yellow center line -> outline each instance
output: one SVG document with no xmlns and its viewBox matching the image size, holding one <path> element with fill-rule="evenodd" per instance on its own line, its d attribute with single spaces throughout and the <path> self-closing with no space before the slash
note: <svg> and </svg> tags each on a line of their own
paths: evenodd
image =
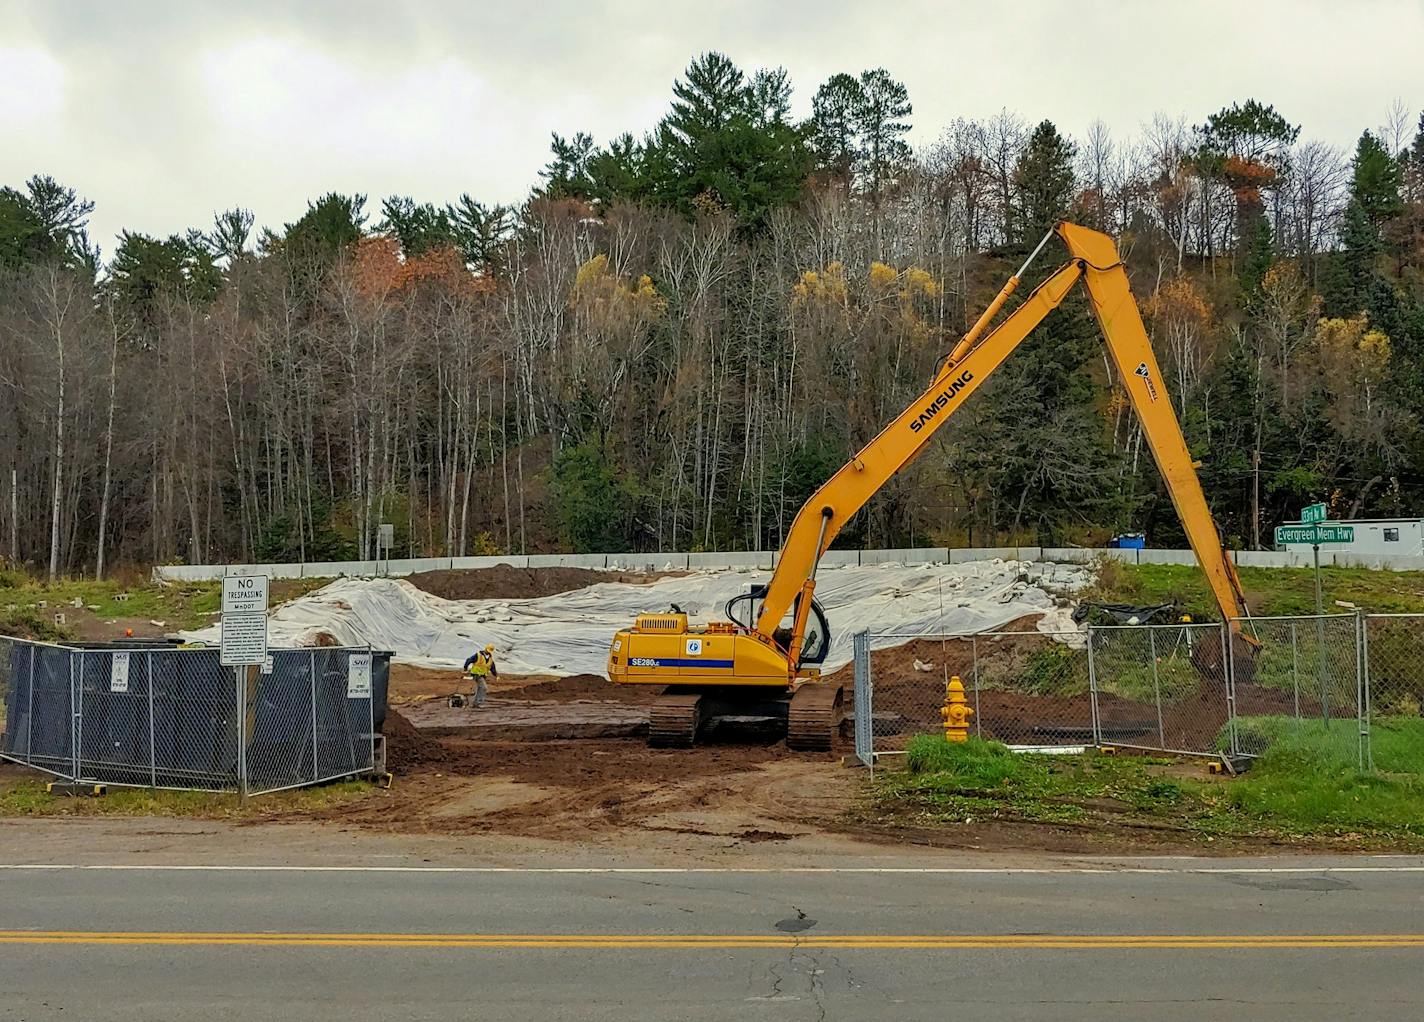
<svg viewBox="0 0 1424 1022">
<path fill-rule="evenodd" d="M 1170 934 L 1166 935 L 1002 934 L 875 935 L 653 934 L 501 934 L 182 932 L 0 930 L 0 944 L 50 944 L 160 946 L 283 946 L 459 949 L 464 948 L 680 949 L 825 947 L 838 949 L 899 950 L 930 949 L 1037 949 L 1044 950 L 1227 949 L 1424 948 L 1424 934 Z"/>
</svg>

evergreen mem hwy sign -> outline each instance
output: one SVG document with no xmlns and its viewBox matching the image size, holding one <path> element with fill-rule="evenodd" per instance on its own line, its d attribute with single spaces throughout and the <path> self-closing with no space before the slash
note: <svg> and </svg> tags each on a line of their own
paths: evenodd
<svg viewBox="0 0 1424 1022">
<path fill-rule="evenodd" d="M 1334 524 L 1319 524 L 1315 525 L 1291 525 L 1277 526 L 1275 530 L 1275 545 L 1296 544 L 1318 545 L 1325 543 L 1348 543 L 1354 541 L 1354 527 Z"/>
<path fill-rule="evenodd" d="M 268 580 L 266 576 L 254 575 L 233 575 L 223 577 L 220 654 L 220 661 L 223 666 L 243 666 L 263 664 L 267 655 L 267 628 Z"/>
</svg>

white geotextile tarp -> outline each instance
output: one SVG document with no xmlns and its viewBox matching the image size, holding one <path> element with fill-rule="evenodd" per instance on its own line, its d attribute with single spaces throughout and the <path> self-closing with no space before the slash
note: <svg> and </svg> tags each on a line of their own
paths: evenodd
<svg viewBox="0 0 1424 1022">
<path fill-rule="evenodd" d="M 694 624 L 722 618 L 726 600 L 770 579 L 770 572 L 724 570 L 664 578 L 648 584 L 606 582 L 559 595 L 526 599 L 444 600 L 398 579 L 343 579 L 277 608 L 269 617 L 269 644 L 275 647 L 315 645 L 322 633 L 340 645 L 365 645 L 392 651 L 400 662 L 435 668 L 459 668 L 474 650 L 494 643 L 501 671 L 513 674 L 605 674 L 610 639 L 617 630 L 631 626 L 639 612 L 663 611 L 675 603 L 688 613 Z M 984 631 L 1038 612 L 1040 631 L 1075 630 L 1066 610 L 1041 585 L 1069 593 L 1086 585 L 1092 576 L 1080 566 L 996 560 L 958 564 L 824 567 L 817 576 L 816 596 L 828 615 L 833 641 L 824 669 L 832 670 L 851 661 L 853 632 L 868 629 L 876 647 L 896 646 L 914 637 Z M 184 639 L 218 643 L 219 627 L 184 633 Z"/>
</svg>

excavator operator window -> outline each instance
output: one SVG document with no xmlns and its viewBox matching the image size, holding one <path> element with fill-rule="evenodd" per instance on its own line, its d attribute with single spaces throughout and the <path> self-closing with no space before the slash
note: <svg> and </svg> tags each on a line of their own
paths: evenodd
<svg viewBox="0 0 1424 1022">
<path fill-rule="evenodd" d="M 818 664 L 823 662 L 828 654 L 830 643 L 830 632 L 828 622 L 820 603 L 813 598 L 809 615 L 807 621 L 800 659 L 801 664 Z"/>
</svg>

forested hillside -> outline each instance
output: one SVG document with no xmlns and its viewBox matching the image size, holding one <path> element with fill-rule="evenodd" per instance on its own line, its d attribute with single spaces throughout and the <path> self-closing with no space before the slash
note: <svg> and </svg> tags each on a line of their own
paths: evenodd
<svg viewBox="0 0 1424 1022">
<path fill-rule="evenodd" d="M 1225 109 L 1137 125 L 1097 125 L 1077 139 L 1027 110 L 943 125 L 937 143 L 915 152 L 906 144 L 913 99 L 886 69 L 841 74 L 818 86 L 807 122 L 790 116 L 791 84 L 782 70 L 747 72 L 715 53 L 690 64 L 653 132 L 598 142 L 577 131 L 553 139 L 551 159 L 518 209 L 469 197 L 321 195 L 295 223 L 256 230 L 254 212 L 235 208 L 172 238 L 125 232 L 113 253 L 96 251 L 84 231 L 91 203 L 44 172 L 0 190 L 0 555 L 54 574 L 102 571 L 117 562 L 367 558 L 380 521 L 395 523 L 398 556 L 513 551 L 774 547 L 805 496 L 908 402 L 1025 254 L 1064 216 L 1117 236 L 1212 505 L 1231 543 L 1258 547 L 1301 503 L 1324 498 L 1338 516 L 1424 511 L 1424 122 L 1403 107 L 1362 111 L 1355 151 L 1332 149 L 1291 120 L 1289 97 L 1245 98 Z M 843 535 L 839 544 L 1096 542 L 1119 530 L 1145 530 L 1155 545 L 1179 544 L 1181 534 L 1081 296 L 1054 315 Z M 1033 268 L 1030 286 L 1063 258 L 1056 241 Z"/>
</svg>

